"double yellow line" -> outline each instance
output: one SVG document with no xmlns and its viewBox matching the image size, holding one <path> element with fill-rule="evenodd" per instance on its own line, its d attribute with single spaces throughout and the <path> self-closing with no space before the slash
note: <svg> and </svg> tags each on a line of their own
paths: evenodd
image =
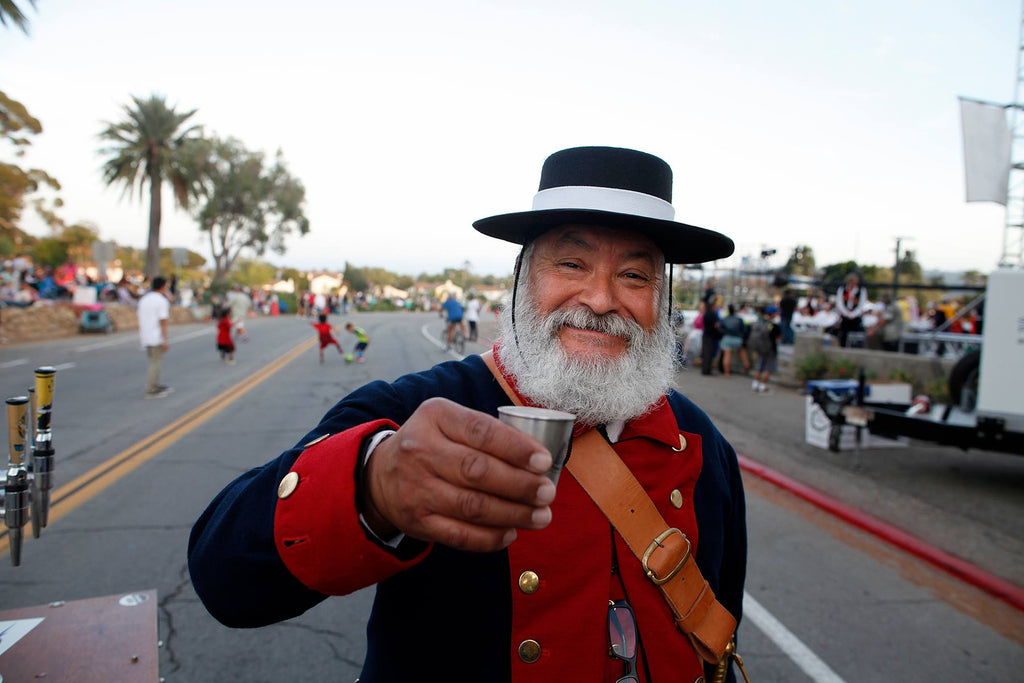
<svg viewBox="0 0 1024 683">
<path fill-rule="evenodd" d="M 120 479 L 211 418 L 315 345 L 318 339 L 313 338 L 305 341 L 253 374 L 136 444 L 56 490 L 51 495 L 48 525 L 60 519 Z M 5 528 L 0 534 L 0 557 L 9 551 L 9 538 Z M 25 539 L 31 538 L 31 534 L 26 534 Z"/>
</svg>

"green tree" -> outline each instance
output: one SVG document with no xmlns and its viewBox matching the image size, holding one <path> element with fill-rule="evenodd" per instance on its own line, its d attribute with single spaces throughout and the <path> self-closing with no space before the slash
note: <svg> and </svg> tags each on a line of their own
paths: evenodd
<svg viewBox="0 0 1024 683">
<path fill-rule="evenodd" d="M 58 228 L 61 224 L 54 211 L 61 206 L 59 198 L 55 199 L 51 208 L 43 198 L 37 198 L 30 200 L 29 196 L 45 188 L 59 191 L 60 185 L 55 179 L 41 169 L 24 169 L 16 164 L 0 160 L 0 231 L 16 245 L 29 244 L 35 241 L 18 228 L 26 203 L 31 201 L 40 215 L 51 227 Z M 0 141 L 8 143 L 13 147 L 13 155 L 16 159 L 24 156 L 26 149 L 32 144 L 31 136 L 40 134 L 43 129 L 39 120 L 32 116 L 24 105 L 0 91 Z"/>
<path fill-rule="evenodd" d="M 58 238 L 52 237 L 39 239 L 32 249 L 33 260 L 40 265 L 51 266 L 57 266 L 64 263 L 68 257 L 67 244 Z"/>
<path fill-rule="evenodd" d="M 129 246 L 122 246 L 118 245 L 115 250 L 115 259 L 126 273 L 138 273 L 144 270 L 146 254 L 142 251 Z M 206 259 L 200 254 L 191 250 L 186 250 L 187 262 L 181 267 L 180 276 L 195 279 L 203 279 L 202 270 L 206 263 Z M 167 274 L 177 272 L 179 268 L 174 262 L 172 255 L 174 250 L 170 248 L 162 248 L 160 252 L 158 272 Z"/>
<path fill-rule="evenodd" d="M 92 245 L 99 237 L 98 229 L 94 226 L 85 224 L 74 224 L 64 228 L 58 235 L 58 239 L 66 245 L 67 257 L 76 262 L 86 262 L 92 260 Z"/>
<path fill-rule="evenodd" d="M 293 234 L 305 235 L 309 230 L 309 222 L 304 213 L 305 189 L 301 182 L 289 174 L 280 151 L 269 165 L 262 153 L 246 150 L 239 141 L 229 138 L 205 141 L 195 147 L 204 149 L 203 155 L 195 155 L 193 177 L 201 179 L 203 190 L 197 213 L 200 230 L 207 233 L 214 260 L 214 281 L 225 279 L 242 252 L 248 250 L 258 256 L 263 255 L 268 248 L 279 255 L 286 252 L 285 240 Z"/>
<path fill-rule="evenodd" d="M 830 294 L 834 294 L 838 288 L 844 281 L 847 274 L 851 272 L 856 272 L 860 273 L 860 266 L 853 260 L 850 261 L 827 265 L 822 268 L 822 273 L 821 278 L 824 282 L 826 292 Z"/>
<path fill-rule="evenodd" d="M 293 281 L 297 289 L 308 289 L 308 279 L 298 269 L 292 268 L 282 268 L 280 271 L 280 279 L 285 281 L 289 280 Z"/>
<path fill-rule="evenodd" d="M 19 9 L 18 4 L 13 0 L 0 0 L 0 23 L 6 27 L 11 23 L 19 28 L 23 33 L 28 34 L 28 19 L 23 10 Z M 35 0 L 28 0 L 28 4 L 34 9 L 36 9 L 36 4 Z"/>
<path fill-rule="evenodd" d="M 923 272 L 921 266 L 917 260 L 915 252 L 911 250 L 906 250 L 899 262 L 899 266 L 898 270 L 901 277 L 901 281 L 909 283 L 920 283 L 923 278 Z"/>
<path fill-rule="evenodd" d="M 239 259 L 234 270 L 234 278 L 240 285 L 251 287 L 259 287 L 263 285 L 272 283 L 275 280 L 278 269 L 271 264 L 264 261 L 245 259 Z"/>
<path fill-rule="evenodd" d="M 862 284 L 868 287 L 868 296 L 873 299 L 877 297 L 880 290 L 874 286 L 867 286 L 873 283 L 888 288 L 891 281 L 891 270 L 872 265 L 860 265 L 855 261 L 850 261 L 823 266 L 821 279 L 824 283 L 824 290 L 829 294 L 834 294 L 844 282 L 846 275 L 852 272 L 858 273 Z"/>
<path fill-rule="evenodd" d="M 963 284 L 971 286 L 985 286 L 987 282 L 987 275 L 977 270 L 969 270 L 964 272 L 963 277 Z"/>
<path fill-rule="evenodd" d="M 367 289 L 369 282 L 364 269 L 356 267 L 346 260 L 343 279 L 349 286 L 352 292 L 364 291 Z"/>
<path fill-rule="evenodd" d="M 107 144 L 99 153 L 107 157 L 103 165 L 103 179 L 109 185 L 124 185 L 124 195 L 132 196 L 138 184 L 140 200 L 148 185 L 150 206 L 148 240 L 144 273 L 149 277 L 157 276 L 160 266 L 160 229 L 162 213 L 162 190 L 165 182 L 170 182 L 177 205 L 186 209 L 200 188 L 196 170 L 202 166 L 195 164 L 191 144 L 200 138 L 199 126 L 186 126 L 186 122 L 196 113 L 196 108 L 182 113 L 168 105 L 164 96 L 154 94 L 145 100 L 132 96 L 132 105 L 123 106 L 124 119 L 116 123 L 108 123 L 98 136 Z"/>
<path fill-rule="evenodd" d="M 794 249 L 786 263 L 782 268 L 783 273 L 789 275 L 813 276 L 815 272 L 815 259 L 813 250 L 810 246 L 804 245 L 798 245 Z"/>
</svg>

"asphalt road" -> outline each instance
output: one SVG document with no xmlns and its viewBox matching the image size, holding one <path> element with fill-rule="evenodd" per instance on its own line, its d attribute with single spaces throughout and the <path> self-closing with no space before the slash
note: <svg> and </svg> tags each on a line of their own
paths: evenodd
<svg viewBox="0 0 1024 683">
<path fill-rule="evenodd" d="M 44 344 L 0 348 L 0 385 L 7 396 L 24 393 L 36 365 L 58 366 L 54 416 L 58 488 L 82 476 L 77 495 L 56 500 L 43 539 L 26 541 L 21 568 L 0 563 L 0 609 L 156 589 L 159 603 L 160 675 L 168 681 L 351 681 L 358 675 L 372 590 L 326 601 L 296 620 L 256 630 L 227 630 L 207 615 L 190 587 L 184 549 L 192 522 L 229 480 L 293 445 L 341 395 L 373 378 L 391 379 L 448 358 L 436 341 L 442 322 L 433 314 L 359 314 L 350 317 L 373 337 L 365 363 L 346 365 L 332 349 L 320 366 L 309 322 L 289 317 L 250 320 L 251 342 L 240 344 L 236 366 L 218 361 L 211 324 L 172 327 L 172 346 L 164 361 L 163 381 L 176 391 L 164 400 L 141 400 L 146 361 L 133 333 L 73 338 Z M 750 533 L 748 596 L 740 638 L 748 669 L 755 681 L 912 681 L 1017 680 L 1024 664 L 1024 614 L 756 479 L 746 476 Z M 743 378 L 704 377 L 685 371 L 678 376 L 680 388 L 704 407 L 740 452 L 913 533 L 1008 580 L 1024 584 L 1024 458 L 915 446 L 871 452 L 834 454 L 803 444 L 803 397 L 783 389 L 769 396 L 753 396 Z M 101 469 L 114 458 L 123 459 L 121 469 Z M 446 655 L 457 656 L 458 643 L 444 643 Z M 349 349 L 353 338 L 342 331 L 339 339 Z M 493 326 L 485 324 L 481 341 L 487 341 Z"/>
</svg>

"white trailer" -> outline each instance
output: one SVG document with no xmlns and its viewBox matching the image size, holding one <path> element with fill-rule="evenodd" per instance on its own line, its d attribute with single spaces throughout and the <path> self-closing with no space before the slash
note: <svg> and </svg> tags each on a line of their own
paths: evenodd
<svg viewBox="0 0 1024 683">
<path fill-rule="evenodd" d="M 965 355 L 951 371 L 949 385 L 953 401 L 947 405 L 935 405 L 919 412 L 916 405 L 865 401 L 862 377 L 860 390 L 854 396 L 834 396 L 825 390 L 815 389 L 813 397 L 831 421 L 830 448 L 837 451 L 842 425 L 851 425 L 868 431 L 872 434 L 892 438 L 901 436 L 968 449 L 975 448 L 1024 455 L 1024 269 L 1000 269 L 990 274 L 986 291 L 982 350 Z"/>
</svg>

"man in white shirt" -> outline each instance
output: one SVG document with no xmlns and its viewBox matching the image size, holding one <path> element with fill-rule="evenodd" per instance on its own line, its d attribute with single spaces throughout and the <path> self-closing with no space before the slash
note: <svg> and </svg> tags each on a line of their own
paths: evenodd
<svg viewBox="0 0 1024 683">
<path fill-rule="evenodd" d="M 478 333 L 477 324 L 479 320 L 480 300 L 474 296 L 470 296 L 466 306 L 464 319 L 469 323 L 469 341 L 477 341 Z"/>
<path fill-rule="evenodd" d="M 165 278 L 158 276 L 153 278 L 151 290 L 140 299 L 137 307 L 140 341 L 149 358 L 149 365 L 144 398 L 163 398 L 173 390 L 159 383 L 160 366 L 164 352 L 168 349 L 167 327 L 170 310 L 170 302 L 167 296 L 168 283 Z"/>
<path fill-rule="evenodd" d="M 835 298 L 837 311 L 841 317 L 839 328 L 839 342 L 841 347 L 847 346 L 847 335 L 851 332 L 862 332 L 864 328 L 862 318 L 868 303 L 867 289 L 862 286 L 859 273 L 851 272 L 846 275 L 845 284 L 838 289 Z"/>
<path fill-rule="evenodd" d="M 239 285 L 235 285 L 232 290 L 228 295 L 227 304 L 230 310 L 230 318 L 233 332 L 244 341 L 248 341 L 248 336 L 245 326 L 245 321 L 252 309 L 252 302 L 248 294 Z"/>
</svg>

